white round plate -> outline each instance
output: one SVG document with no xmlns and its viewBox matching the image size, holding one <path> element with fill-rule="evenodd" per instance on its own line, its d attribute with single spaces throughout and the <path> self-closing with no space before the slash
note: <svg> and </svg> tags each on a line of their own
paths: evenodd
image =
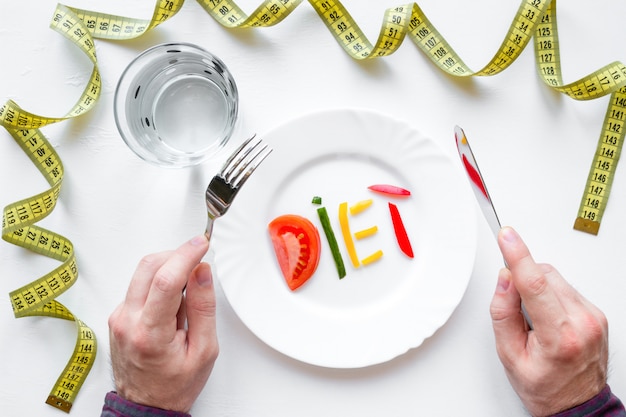
<svg viewBox="0 0 626 417">
<path fill-rule="evenodd" d="M 333 368 L 358 368 L 385 362 L 419 345 L 447 321 L 464 294 L 473 268 L 476 244 L 475 204 L 467 181 L 453 161 L 434 143 L 406 124 L 374 112 L 359 110 L 333 110 L 311 114 L 289 122 L 264 135 L 263 139 L 273 147 L 273 151 L 244 185 L 227 214 L 216 222 L 212 243 L 218 279 L 226 297 L 238 316 L 255 335 L 279 352 L 306 363 Z M 319 267 L 309 281 L 293 293 L 287 286 L 279 268 L 267 228 L 269 221 L 282 214 L 299 214 L 311 220 L 319 229 L 322 249 Z M 349 220 L 352 233 L 377 224 L 379 232 L 373 236 L 354 242 L 360 259 L 381 248 L 384 254 L 380 261 L 353 269 L 344 244 L 337 215 L 340 202 L 354 203 L 372 198 L 374 204 Z M 347 270 L 346 276 L 340 280 L 313 201 L 314 196 L 322 196 L 322 206 L 327 209 Z M 414 258 L 405 257 L 397 244 L 388 207 L 389 202 L 397 204 L 415 254 Z M 388 197 L 368 190 L 371 184 L 392 184 L 411 190 L 409 198 Z M 450 141 L 454 140 L 451 128 Z"/>
</svg>

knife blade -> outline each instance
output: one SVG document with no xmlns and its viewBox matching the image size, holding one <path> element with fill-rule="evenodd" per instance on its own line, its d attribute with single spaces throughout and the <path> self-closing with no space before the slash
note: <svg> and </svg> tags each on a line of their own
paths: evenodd
<svg viewBox="0 0 626 417">
<path fill-rule="evenodd" d="M 484 216 L 496 239 L 501 228 L 501 224 L 489 193 L 467 138 L 462 128 L 455 126 L 454 132 L 459 156 L 464 167 L 478 203 Z M 522 303 L 521 309 L 529 329 L 533 329 L 532 323 L 523 304 Z M 508 268 L 505 260 L 504 265 Z"/>
<path fill-rule="evenodd" d="M 469 179 L 477 201 L 486 220 L 496 238 L 501 228 L 501 224 L 481 173 L 467 138 L 462 128 L 455 126 L 455 136 L 458 152 Z"/>
</svg>

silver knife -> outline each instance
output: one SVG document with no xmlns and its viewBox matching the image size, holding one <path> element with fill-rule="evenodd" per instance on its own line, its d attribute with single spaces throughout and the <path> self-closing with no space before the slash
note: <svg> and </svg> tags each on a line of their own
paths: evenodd
<svg viewBox="0 0 626 417">
<path fill-rule="evenodd" d="M 486 219 L 496 239 L 501 228 L 501 224 L 481 173 L 472 151 L 468 140 L 463 130 L 459 126 L 455 126 L 454 132 L 459 156 L 464 167 L 478 203 L 484 216 Z M 532 323 L 526 311 L 524 305 L 522 305 L 522 312 L 530 329 L 532 329 Z M 505 266 L 508 267 L 505 260 Z"/>
<path fill-rule="evenodd" d="M 468 140 L 464 132 L 459 126 L 455 126 L 455 136 L 458 152 L 469 179 L 477 201 L 487 222 L 496 238 L 501 228 L 501 225 L 485 183 L 472 151 Z"/>
</svg>

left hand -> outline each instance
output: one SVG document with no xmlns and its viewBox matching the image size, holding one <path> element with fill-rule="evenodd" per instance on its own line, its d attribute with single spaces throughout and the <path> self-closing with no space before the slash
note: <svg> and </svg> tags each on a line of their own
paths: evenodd
<svg viewBox="0 0 626 417">
<path fill-rule="evenodd" d="M 198 236 L 179 247 L 176 251 L 165 252 L 146 256 L 139 264 L 129 286 L 125 300 L 111 315 L 109 321 L 112 368 L 118 395 L 135 403 L 173 411 L 188 412 L 206 383 L 218 354 L 215 313 L 215 296 L 210 266 L 200 261 L 208 250 L 208 240 L 203 236 Z"/>
</svg>

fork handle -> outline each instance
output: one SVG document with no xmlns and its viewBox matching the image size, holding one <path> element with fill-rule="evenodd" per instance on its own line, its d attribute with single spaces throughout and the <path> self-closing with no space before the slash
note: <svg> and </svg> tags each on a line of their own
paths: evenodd
<svg viewBox="0 0 626 417">
<path fill-rule="evenodd" d="M 209 216 L 207 223 L 205 233 L 205 235 L 208 241 L 210 241 L 212 235 L 214 220 L 210 217 Z"/>
</svg>

